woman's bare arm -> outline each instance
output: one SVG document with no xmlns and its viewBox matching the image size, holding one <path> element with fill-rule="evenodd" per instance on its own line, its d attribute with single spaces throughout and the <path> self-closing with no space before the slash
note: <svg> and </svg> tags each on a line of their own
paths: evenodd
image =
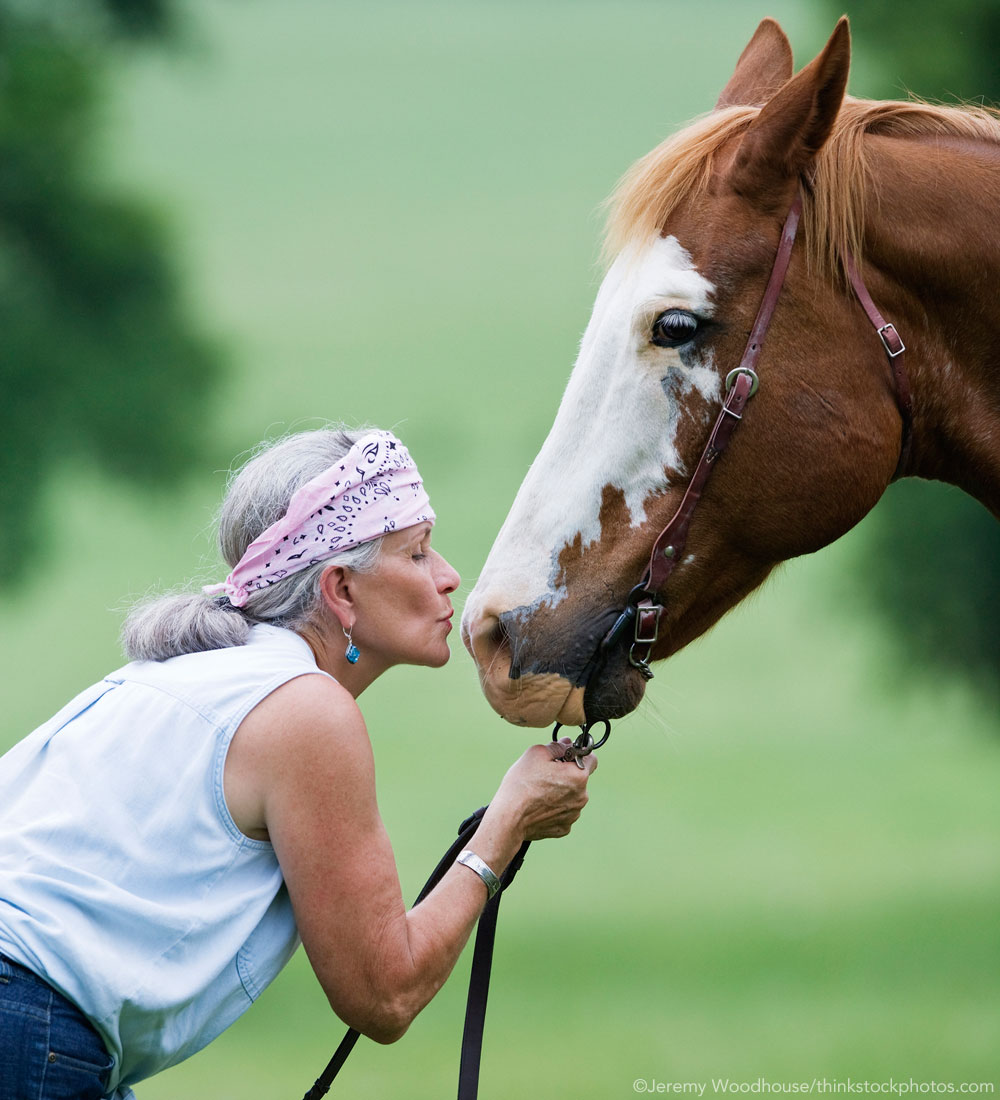
<svg viewBox="0 0 1000 1100">
<path fill-rule="evenodd" d="M 287 883 L 301 937 L 315 972 L 337 1016 L 378 1042 L 391 1042 L 399 1038 L 448 977 L 486 901 L 486 887 L 472 871 L 456 864 L 424 902 L 407 912 L 389 839 L 376 806 L 373 754 L 364 722 L 353 698 L 338 684 L 320 676 L 305 676 L 289 682 L 258 705 L 243 722 L 230 747 L 225 776 L 227 802 L 240 828 L 249 835 L 270 837 Z M 525 841 L 566 834 L 587 802 L 586 781 L 597 760 L 590 757 L 586 771 L 555 761 L 548 745 L 535 745 L 507 773 L 476 834 L 473 848 L 499 876 Z"/>
</svg>

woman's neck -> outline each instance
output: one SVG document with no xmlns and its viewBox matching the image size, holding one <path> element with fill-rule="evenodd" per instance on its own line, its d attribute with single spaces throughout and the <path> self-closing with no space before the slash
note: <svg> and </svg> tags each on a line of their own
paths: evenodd
<svg viewBox="0 0 1000 1100">
<path fill-rule="evenodd" d="M 339 624 L 325 622 L 318 624 L 306 624 L 297 631 L 310 647 L 319 669 L 327 673 L 339 682 L 355 699 L 386 670 L 369 657 L 367 661 L 363 652 L 355 663 L 347 660 L 348 643 Z"/>
</svg>

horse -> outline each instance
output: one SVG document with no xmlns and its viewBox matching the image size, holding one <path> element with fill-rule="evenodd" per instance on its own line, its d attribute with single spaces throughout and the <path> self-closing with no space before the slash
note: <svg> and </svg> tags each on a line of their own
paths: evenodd
<svg viewBox="0 0 1000 1100">
<path fill-rule="evenodd" d="M 1000 517 L 1000 307 L 1000 112 L 978 106 L 864 100 L 849 96 L 850 31 L 843 17 L 818 56 L 795 74 L 788 38 L 771 18 L 759 24 L 713 109 L 633 164 L 612 197 L 606 245 L 609 264 L 552 428 L 524 480 L 463 611 L 462 634 L 492 708 L 515 725 L 581 724 L 620 717 L 640 704 L 652 662 L 665 659 L 702 634 L 764 581 L 779 562 L 824 548 L 859 522 L 898 476 L 937 479 L 956 485 Z M 716 439 L 721 431 L 732 439 L 724 454 Z"/>
</svg>

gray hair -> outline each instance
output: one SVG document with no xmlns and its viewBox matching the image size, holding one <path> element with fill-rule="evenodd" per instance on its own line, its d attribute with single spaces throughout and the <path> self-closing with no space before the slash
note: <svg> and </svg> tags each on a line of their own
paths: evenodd
<svg viewBox="0 0 1000 1100">
<path fill-rule="evenodd" d="M 178 655 L 246 644 L 252 625 L 264 622 L 298 631 L 316 621 L 322 607 L 320 577 L 331 561 L 325 560 L 265 588 L 252 592 L 243 608 L 235 608 L 225 595 L 213 596 L 190 592 L 160 597 L 137 605 L 129 614 L 122 628 L 122 643 L 128 660 L 163 660 Z M 329 428 L 297 433 L 258 448 L 254 455 L 230 478 L 219 516 L 219 546 L 224 560 L 232 569 L 239 561 L 249 545 L 268 527 L 284 515 L 292 495 L 300 487 L 339 460 L 368 429 L 353 431 L 340 428 Z M 336 562 L 362 574 L 375 570 L 380 556 L 381 537 L 336 554 Z"/>
</svg>

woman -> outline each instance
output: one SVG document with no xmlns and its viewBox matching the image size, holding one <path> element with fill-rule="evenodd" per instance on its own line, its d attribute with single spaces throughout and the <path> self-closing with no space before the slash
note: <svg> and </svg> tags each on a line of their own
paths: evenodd
<svg viewBox="0 0 1000 1100">
<path fill-rule="evenodd" d="M 535 745 L 506 772 L 473 843 L 425 901 L 407 913 L 389 841 L 376 805 L 372 751 L 357 699 L 368 685 L 396 664 L 445 664 L 458 574 L 430 545 L 434 514 L 408 451 L 391 433 L 322 430 L 294 435 L 256 456 L 233 479 L 220 517 L 220 545 L 231 575 L 202 593 L 164 598 L 132 613 L 123 630 L 129 664 L 84 692 L 0 760 L 0 1094 L 4 1099 L 127 1096 L 130 1085 L 195 1053 L 237 1018 L 281 969 L 301 939 L 317 977 L 340 1019 L 379 1042 L 394 1042 L 446 980 L 495 882 L 524 841 L 565 835 L 581 813 L 593 756 L 582 769 L 559 762 L 563 745 Z"/>
</svg>

